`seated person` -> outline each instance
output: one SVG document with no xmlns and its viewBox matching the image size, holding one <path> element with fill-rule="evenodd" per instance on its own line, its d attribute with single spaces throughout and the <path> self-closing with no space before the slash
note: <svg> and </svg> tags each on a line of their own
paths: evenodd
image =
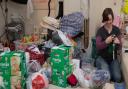
<svg viewBox="0 0 128 89">
<path fill-rule="evenodd" d="M 115 82 L 121 82 L 121 70 L 119 62 L 117 59 L 117 50 L 121 48 L 121 33 L 118 27 L 114 26 L 113 23 L 114 17 L 113 12 L 111 8 L 105 8 L 102 15 L 103 19 L 102 22 L 105 24 L 97 31 L 96 38 L 96 47 L 98 52 L 98 56 L 99 56 L 96 60 L 96 66 L 99 70 L 100 69 L 108 70 L 110 74 L 111 78 L 112 81 Z"/>
</svg>

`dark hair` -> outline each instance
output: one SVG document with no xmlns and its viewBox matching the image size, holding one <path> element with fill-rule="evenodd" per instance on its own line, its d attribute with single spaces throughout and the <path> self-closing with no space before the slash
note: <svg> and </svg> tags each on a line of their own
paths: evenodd
<svg viewBox="0 0 128 89">
<path fill-rule="evenodd" d="M 113 12 L 111 8 L 105 8 L 102 15 L 103 19 L 102 22 L 108 21 L 109 19 L 108 15 L 111 15 L 112 16 L 112 20 L 114 20 L 114 16 Z"/>
</svg>

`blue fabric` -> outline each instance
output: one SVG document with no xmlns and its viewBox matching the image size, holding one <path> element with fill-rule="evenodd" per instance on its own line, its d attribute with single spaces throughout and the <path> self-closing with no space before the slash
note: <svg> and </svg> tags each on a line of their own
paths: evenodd
<svg viewBox="0 0 128 89">
<path fill-rule="evenodd" d="M 124 82 L 120 83 L 114 83 L 114 85 L 115 89 L 126 89 L 126 86 Z"/>
<path fill-rule="evenodd" d="M 67 15 L 63 16 L 61 20 L 60 21 L 60 30 L 62 30 L 62 31 L 67 33 L 69 36 L 73 37 L 77 35 L 77 34 L 81 32 L 84 25 L 84 18 L 83 14 L 79 12 L 77 12 Z"/>
<path fill-rule="evenodd" d="M 109 62 L 106 62 L 103 58 L 99 57 L 96 59 L 96 67 L 99 69 L 108 70 L 110 72 L 111 78 L 114 82 L 120 82 L 121 80 L 121 70 L 120 65 L 118 61 L 119 60 L 112 60 L 114 61 L 107 63 Z"/>
</svg>

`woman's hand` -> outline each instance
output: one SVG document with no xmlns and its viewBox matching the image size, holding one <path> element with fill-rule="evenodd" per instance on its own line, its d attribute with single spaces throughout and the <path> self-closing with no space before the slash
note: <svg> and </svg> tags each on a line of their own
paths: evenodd
<svg viewBox="0 0 128 89">
<path fill-rule="evenodd" d="M 120 42 L 118 38 L 116 36 L 114 39 L 114 43 L 116 44 L 120 44 Z"/>
<path fill-rule="evenodd" d="M 108 44 L 112 42 L 113 40 L 113 36 L 110 36 L 106 38 L 105 43 Z"/>
</svg>

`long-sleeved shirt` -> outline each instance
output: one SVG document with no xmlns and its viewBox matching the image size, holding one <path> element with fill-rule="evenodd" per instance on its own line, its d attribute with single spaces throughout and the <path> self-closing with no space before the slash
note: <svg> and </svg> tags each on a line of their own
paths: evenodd
<svg viewBox="0 0 128 89">
<path fill-rule="evenodd" d="M 107 60 L 109 60 L 113 59 L 113 48 L 112 43 L 108 44 L 105 43 L 106 38 L 110 36 L 110 35 L 114 35 L 119 39 L 120 43 L 120 44 L 116 44 L 115 47 L 115 51 L 114 49 L 115 53 L 114 56 L 115 54 L 115 58 L 118 58 L 116 57 L 117 53 L 117 51 L 120 47 L 121 48 L 121 43 L 122 45 L 121 40 L 121 33 L 118 27 L 114 26 L 113 25 L 112 30 L 109 34 L 106 28 L 105 30 L 105 27 L 103 26 L 97 31 L 96 38 L 96 46 L 98 53 L 98 55 L 102 57 Z"/>
</svg>

